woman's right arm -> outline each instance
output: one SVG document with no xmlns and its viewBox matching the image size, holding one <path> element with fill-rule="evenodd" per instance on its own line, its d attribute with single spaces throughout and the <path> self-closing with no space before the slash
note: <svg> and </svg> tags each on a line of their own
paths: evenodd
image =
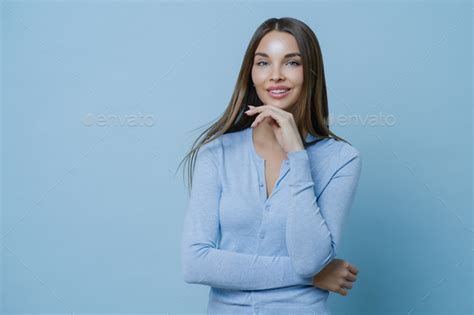
<svg viewBox="0 0 474 315">
<path fill-rule="evenodd" d="M 185 218 L 181 249 L 182 253 L 182 268 L 184 279 L 187 283 L 201 284 L 225 289 L 248 290 L 259 290 L 277 288 L 296 285 L 312 285 L 313 278 L 303 277 L 295 273 L 289 256 L 263 256 L 239 253 L 216 248 L 219 230 L 219 223 L 218 208 L 221 190 L 216 161 L 209 146 L 205 145 L 200 148 L 197 155 L 193 177 L 193 183 Z"/>
</svg>

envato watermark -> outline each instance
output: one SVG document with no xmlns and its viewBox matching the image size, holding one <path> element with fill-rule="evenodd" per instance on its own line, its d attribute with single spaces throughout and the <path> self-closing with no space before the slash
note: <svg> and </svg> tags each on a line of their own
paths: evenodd
<svg viewBox="0 0 474 315">
<path fill-rule="evenodd" d="M 391 127 L 396 125 L 397 121 L 396 116 L 391 114 L 387 115 L 380 112 L 376 114 L 367 114 L 363 115 L 359 114 L 336 114 L 338 115 L 329 114 L 328 120 L 330 126 L 331 125 L 335 124 L 339 126 L 356 125 L 366 126 L 373 127 Z"/>
<path fill-rule="evenodd" d="M 154 116 L 151 114 L 143 115 L 142 113 L 134 114 L 123 115 L 111 114 L 98 114 L 88 113 L 83 117 L 82 122 L 86 127 L 96 126 L 101 127 L 107 127 L 111 126 L 116 127 L 152 127 L 155 122 Z"/>
</svg>

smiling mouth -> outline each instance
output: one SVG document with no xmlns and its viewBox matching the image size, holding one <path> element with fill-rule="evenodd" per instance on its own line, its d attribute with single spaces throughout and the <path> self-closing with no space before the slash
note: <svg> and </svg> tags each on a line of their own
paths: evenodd
<svg viewBox="0 0 474 315">
<path fill-rule="evenodd" d="M 272 89 L 274 90 L 269 90 L 269 92 L 271 92 L 275 94 L 279 94 L 289 91 L 289 89 L 282 89 L 276 90 L 278 89 Z"/>
<path fill-rule="evenodd" d="M 286 97 L 289 93 L 291 89 L 278 89 L 280 90 L 275 89 L 273 90 L 269 90 L 267 91 L 272 98 L 279 99 Z"/>
</svg>

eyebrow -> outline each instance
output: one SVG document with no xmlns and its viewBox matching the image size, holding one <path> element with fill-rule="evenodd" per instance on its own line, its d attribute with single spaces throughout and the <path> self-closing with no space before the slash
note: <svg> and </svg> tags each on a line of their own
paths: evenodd
<svg viewBox="0 0 474 315">
<path fill-rule="evenodd" d="M 290 53 L 285 55 L 284 58 L 287 58 L 297 56 L 301 57 L 301 54 L 296 52 L 292 53 Z M 254 57 L 258 55 L 269 58 L 268 54 L 260 52 L 256 52 L 254 56 Z"/>
</svg>

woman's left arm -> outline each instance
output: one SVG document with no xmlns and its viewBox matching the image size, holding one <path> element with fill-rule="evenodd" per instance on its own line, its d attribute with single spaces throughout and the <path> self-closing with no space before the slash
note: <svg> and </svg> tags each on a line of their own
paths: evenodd
<svg viewBox="0 0 474 315">
<path fill-rule="evenodd" d="M 304 277 L 312 277 L 320 272 L 336 255 L 338 245 L 341 238 L 343 225 L 353 201 L 361 171 L 361 160 L 358 150 L 350 146 L 344 155 L 341 166 L 333 175 L 321 194 L 318 202 L 315 195 L 314 186 L 309 158 L 307 149 L 287 152 L 290 165 L 290 184 L 292 192 L 292 205 L 289 210 L 286 226 L 286 233 L 287 249 L 296 273 Z"/>
<path fill-rule="evenodd" d="M 268 118 L 278 142 L 287 153 L 290 165 L 290 172 L 289 176 L 292 195 L 292 205 L 289 210 L 286 225 L 286 235 L 287 249 L 291 262 L 296 273 L 303 277 L 308 278 L 315 276 L 336 256 L 336 251 L 341 237 L 342 227 L 351 206 L 355 193 L 361 170 L 361 159 L 358 150 L 350 145 L 345 146 L 341 151 L 340 162 L 340 167 L 331 177 L 330 181 L 323 190 L 318 201 L 315 194 L 310 162 L 307 150 L 305 150 L 293 114 L 273 105 L 261 105 L 257 107 L 249 105 L 250 109 L 245 113 L 250 116 L 258 114 L 250 127 L 255 127 L 263 121 Z"/>
</svg>

